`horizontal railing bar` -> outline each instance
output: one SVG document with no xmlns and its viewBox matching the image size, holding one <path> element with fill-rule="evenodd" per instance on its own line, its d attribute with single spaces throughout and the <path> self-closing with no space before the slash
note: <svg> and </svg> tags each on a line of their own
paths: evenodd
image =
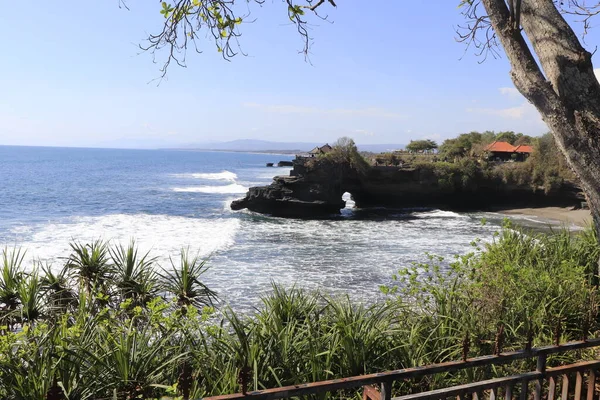
<svg viewBox="0 0 600 400">
<path fill-rule="evenodd" d="M 549 368 L 546 370 L 545 377 L 554 377 L 562 375 L 567 373 L 585 370 L 592 370 L 600 369 L 600 361 L 584 361 L 564 366 L 561 366 L 553 368 Z"/>
<path fill-rule="evenodd" d="M 575 341 L 566 343 L 558 346 L 554 345 L 544 346 L 531 349 L 530 353 L 532 356 L 536 356 L 540 354 L 553 354 L 568 351 L 578 350 L 593 347 L 600 346 L 600 338 L 595 338 L 582 341 Z"/>
<path fill-rule="evenodd" d="M 524 381 L 529 381 L 541 378 L 543 373 L 535 371 L 527 373 L 505 377 L 492 379 L 483 381 L 455 386 L 447 388 L 407 395 L 393 398 L 392 400 L 424 400 L 445 398 L 460 395 L 498 388 L 510 383 L 516 383 Z"/>
<path fill-rule="evenodd" d="M 455 361 L 390 371 L 378 373 L 296 385 L 249 392 L 245 394 L 239 393 L 209 397 L 204 398 L 204 400 L 229 400 L 246 399 L 269 400 L 327 392 L 358 387 L 368 385 L 420 377 L 440 373 L 454 372 L 460 370 L 482 366 L 505 364 L 517 360 L 535 357 L 542 354 L 551 354 L 600 346 L 600 337 L 583 341 L 570 342 L 557 346 L 547 346 L 511 352 L 502 353 L 498 355 L 489 355 L 476 357 L 462 361 Z"/>
</svg>

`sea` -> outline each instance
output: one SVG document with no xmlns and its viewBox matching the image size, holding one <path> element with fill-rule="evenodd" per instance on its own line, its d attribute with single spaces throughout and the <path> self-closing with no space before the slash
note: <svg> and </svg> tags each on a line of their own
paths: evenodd
<svg viewBox="0 0 600 400">
<path fill-rule="evenodd" d="M 348 194 L 343 195 L 348 204 L 340 215 L 318 220 L 286 219 L 230 209 L 231 200 L 243 197 L 249 187 L 269 184 L 275 175 L 289 175 L 290 168 L 266 167 L 266 163 L 293 159 L 290 155 L 174 150 L 135 150 L 0 146 L 0 246 L 10 248 L 16 246 L 26 250 L 26 269 L 41 261 L 59 269 L 70 252 L 70 242 L 87 243 L 99 238 L 124 245 L 134 238 L 140 249 L 158 258 L 157 268 L 169 269 L 172 263 L 177 263 L 182 249 L 207 261 L 209 268 L 203 277 L 204 282 L 218 293 L 221 303 L 243 311 L 251 310 L 260 304 L 260 298 L 271 290 L 272 284 L 316 290 L 336 296 L 349 296 L 357 301 L 372 302 L 381 298 L 380 286 L 393 284 L 392 275 L 404 267 L 429 261 L 428 254 L 442 256 L 446 265 L 456 257 L 473 250 L 473 240 L 491 241 L 505 217 L 494 213 L 460 213 L 432 209 L 356 210 Z M 536 228 L 548 226 L 550 222 L 522 216 L 519 224 Z"/>
</svg>

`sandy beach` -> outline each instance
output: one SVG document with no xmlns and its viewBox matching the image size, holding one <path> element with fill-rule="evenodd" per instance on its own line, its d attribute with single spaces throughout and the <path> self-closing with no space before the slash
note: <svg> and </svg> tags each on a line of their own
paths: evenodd
<svg viewBox="0 0 600 400">
<path fill-rule="evenodd" d="M 540 208 L 523 208 L 499 211 L 501 213 L 507 215 L 528 215 L 551 220 L 560 221 L 568 224 L 572 224 L 583 227 L 587 227 L 593 221 L 589 210 L 578 209 L 574 210 L 569 207 L 542 207 Z"/>
</svg>

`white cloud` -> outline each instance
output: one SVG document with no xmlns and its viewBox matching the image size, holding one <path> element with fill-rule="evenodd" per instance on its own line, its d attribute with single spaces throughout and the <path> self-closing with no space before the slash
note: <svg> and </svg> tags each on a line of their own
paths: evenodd
<svg viewBox="0 0 600 400">
<path fill-rule="evenodd" d="M 522 95 L 520 93 L 516 88 L 512 87 L 502 87 L 498 89 L 502 95 L 506 95 L 510 97 L 518 97 Z"/>
<path fill-rule="evenodd" d="M 405 118 L 405 116 L 399 113 L 381 108 L 374 107 L 368 108 L 351 109 L 347 108 L 338 108 L 330 109 L 308 106 L 286 105 L 269 105 L 251 102 L 241 104 L 247 108 L 254 108 L 266 112 L 288 114 L 308 114 L 332 116 L 356 116 L 376 118 L 383 118 L 396 119 Z"/>
<path fill-rule="evenodd" d="M 594 72 L 596 77 L 600 82 L 600 68 L 596 68 L 598 69 L 594 69 Z"/>
</svg>

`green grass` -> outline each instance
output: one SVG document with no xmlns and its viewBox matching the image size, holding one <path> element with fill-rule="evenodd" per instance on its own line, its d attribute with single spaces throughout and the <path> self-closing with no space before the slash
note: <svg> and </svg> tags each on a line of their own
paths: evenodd
<svg viewBox="0 0 600 400">
<path fill-rule="evenodd" d="M 546 344 L 574 340 L 598 335 L 597 261 L 600 249 L 592 229 L 575 235 L 562 231 L 550 235 L 534 234 L 506 225 L 489 244 L 474 240 L 473 252 L 449 261 L 430 254 L 428 262 L 399 270 L 391 286 L 380 288 L 387 294 L 386 301 L 369 305 L 356 303 L 347 297 L 335 297 L 294 287 L 284 288 L 275 284 L 253 313 L 241 315 L 230 309 L 214 310 L 216 294 L 201 282 L 208 264 L 183 250 L 181 260 L 161 269 L 155 258 L 138 252 L 133 242 L 126 247 L 97 241 L 90 244 L 74 244 L 61 267 L 54 270 L 45 265 L 28 264 L 19 249 L 3 249 L 0 261 L 0 398 L 21 399 L 118 399 L 174 397 L 197 398 L 243 390 L 254 390 L 428 364 Z M 403 394 L 490 377 L 531 366 L 526 361 L 495 368 L 483 368 L 398 383 L 394 387 L 394 394 Z M 549 366 L 594 355 L 589 351 L 549 358 Z M 354 391 L 318 396 L 350 398 L 358 395 Z"/>
</svg>

